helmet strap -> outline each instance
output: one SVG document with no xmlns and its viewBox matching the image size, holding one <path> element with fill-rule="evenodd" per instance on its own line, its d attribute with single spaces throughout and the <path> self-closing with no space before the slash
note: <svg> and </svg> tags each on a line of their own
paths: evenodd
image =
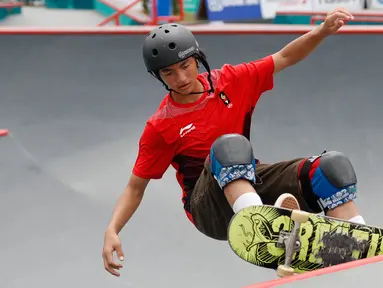
<svg viewBox="0 0 383 288">
<path fill-rule="evenodd" d="M 208 80 L 210 87 L 210 89 L 206 91 L 203 92 L 205 92 L 214 93 L 214 89 L 213 84 L 211 78 L 211 70 L 209 65 L 205 58 L 206 57 L 201 57 L 201 55 L 198 55 L 198 60 L 200 60 L 208 73 Z"/>
</svg>

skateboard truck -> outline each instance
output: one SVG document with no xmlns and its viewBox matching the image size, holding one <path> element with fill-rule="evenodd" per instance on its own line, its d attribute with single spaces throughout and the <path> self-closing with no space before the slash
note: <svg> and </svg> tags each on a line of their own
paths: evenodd
<svg viewBox="0 0 383 288">
<path fill-rule="evenodd" d="M 301 244 L 299 240 L 299 235 L 301 224 L 307 222 L 309 218 L 309 214 L 307 212 L 296 210 L 294 210 L 291 215 L 291 219 L 295 222 L 293 229 L 291 233 L 284 231 L 280 234 L 280 236 L 278 240 L 277 247 L 281 248 L 285 248 L 286 251 L 285 256 L 285 261 L 284 265 L 280 265 L 277 270 L 277 275 L 281 277 L 290 276 L 294 274 L 294 270 L 291 266 L 292 259 L 294 252 L 300 249 Z"/>
<path fill-rule="evenodd" d="M 284 248 L 289 245 L 288 242 L 290 238 L 291 233 L 290 232 L 282 231 L 281 232 L 277 243 L 277 247 L 280 248 Z M 296 238 L 294 249 L 294 252 L 299 251 L 301 245 L 300 241 Z"/>
</svg>

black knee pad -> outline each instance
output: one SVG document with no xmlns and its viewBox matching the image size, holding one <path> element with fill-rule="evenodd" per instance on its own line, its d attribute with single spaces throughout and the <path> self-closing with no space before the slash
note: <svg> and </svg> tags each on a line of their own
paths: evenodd
<svg viewBox="0 0 383 288">
<path fill-rule="evenodd" d="M 255 179 L 256 161 L 254 157 L 251 143 L 247 138 L 239 134 L 226 134 L 216 139 L 210 150 L 210 164 L 211 172 L 221 188 L 225 186 L 229 183 L 237 179 L 243 178 L 255 183 Z"/>
<path fill-rule="evenodd" d="M 311 157 L 306 160 L 303 165 L 299 176 L 302 186 L 302 191 L 310 207 L 317 211 L 315 212 L 326 211 L 329 209 L 333 209 L 347 202 L 356 198 L 356 189 L 357 179 L 356 174 L 350 161 L 343 153 L 335 151 L 325 152 L 320 155 Z"/>
</svg>

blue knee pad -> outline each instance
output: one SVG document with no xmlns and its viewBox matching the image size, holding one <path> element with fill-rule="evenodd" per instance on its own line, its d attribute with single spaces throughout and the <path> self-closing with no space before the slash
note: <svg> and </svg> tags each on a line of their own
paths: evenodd
<svg viewBox="0 0 383 288">
<path fill-rule="evenodd" d="M 348 158 L 342 153 L 335 151 L 331 151 L 329 152 L 325 152 L 320 155 L 308 158 L 303 165 L 301 170 L 300 177 L 303 193 L 309 198 L 307 202 L 311 206 L 309 202 L 313 203 L 313 198 L 316 197 L 317 203 L 321 208 L 323 210 L 333 209 L 356 198 L 356 194 L 357 190 L 356 186 L 357 182 L 357 178 L 352 165 Z M 309 196 L 311 191 L 314 195 Z"/>
<path fill-rule="evenodd" d="M 256 178 L 255 174 L 256 168 L 256 160 L 253 155 L 253 150 L 251 144 L 247 138 L 239 134 L 226 134 L 216 139 L 210 150 L 210 166 L 211 172 L 221 188 L 222 189 L 228 184 L 237 179 L 244 179 L 248 180 L 252 183 L 256 183 Z"/>
</svg>

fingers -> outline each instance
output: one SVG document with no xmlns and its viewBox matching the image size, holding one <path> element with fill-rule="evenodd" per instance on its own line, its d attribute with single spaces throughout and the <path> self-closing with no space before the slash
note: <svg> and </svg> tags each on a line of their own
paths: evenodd
<svg viewBox="0 0 383 288">
<path fill-rule="evenodd" d="M 116 270 L 123 268 L 123 265 L 115 262 L 113 258 L 113 251 L 104 251 L 102 255 L 104 260 L 104 266 L 105 270 L 106 270 L 113 275 L 118 276 L 120 276 L 120 273 L 117 271 Z"/>
<path fill-rule="evenodd" d="M 343 8 L 342 9 L 341 7 L 339 11 L 343 13 L 349 17 L 349 19 L 354 19 L 354 17 L 351 12 L 350 12 L 347 10 Z"/>
<path fill-rule="evenodd" d="M 338 8 L 328 13 L 328 14 L 324 22 L 327 28 L 326 28 L 329 33 L 332 34 L 336 33 L 345 23 L 347 20 L 354 19 L 353 15 L 345 9 L 343 8 Z"/>
<path fill-rule="evenodd" d="M 340 14 L 339 15 L 340 12 L 342 16 L 343 15 L 349 19 L 354 19 L 354 16 L 346 9 L 342 7 L 341 7 L 339 8 L 338 8 L 329 12 L 327 15 L 330 16 L 337 13 L 339 16 Z"/>
<path fill-rule="evenodd" d="M 104 266 L 105 270 L 106 270 L 113 275 L 118 276 L 120 276 L 120 273 L 115 270 L 119 270 L 124 267 L 123 266 L 123 265 L 115 262 L 114 259 L 113 254 L 115 250 L 120 261 L 123 261 L 124 257 L 124 253 L 123 253 L 120 241 L 117 234 L 114 232 L 110 232 L 110 231 L 105 233 L 104 246 L 103 250 L 102 255 L 104 262 Z"/>
<path fill-rule="evenodd" d="M 104 266 L 105 270 L 109 272 L 111 274 L 118 277 L 120 276 L 120 273 L 117 271 L 115 271 L 120 269 L 120 267 L 116 266 L 119 264 L 112 262 L 108 262 L 105 258 L 104 260 Z"/>
<path fill-rule="evenodd" d="M 119 245 L 116 245 L 115 249 L 116 249 L 117 256 L 120 261 L 123 261 L 124 259 L 124 254 L 122 250 L 121 244 L 117 244 Z"/>
<path fill-rule="evenodd" d="M 335 22 L 338 20 L 348 20 L 352 19 L 350 15 L 347 13 L 345 13 L 338 11 L 328 16 L 327 20 L 331 23 L 337 24 Z"/>
<path fill-rule="evenodd" d="M 336 27 L 334 28 L 338 29 L 344 25 L 344 21 L 342 20 L 337 20 L 335 23 L 335 24 Z"/>
<path fill-rule="evenodd" d="M 336 18 L 339 18 L 347 20 L 354 19 L 354 17 L 349 11 L 344 8 L 341 7 L 327 13 L 327 17 L 335 21 Z"/>
</svg>

